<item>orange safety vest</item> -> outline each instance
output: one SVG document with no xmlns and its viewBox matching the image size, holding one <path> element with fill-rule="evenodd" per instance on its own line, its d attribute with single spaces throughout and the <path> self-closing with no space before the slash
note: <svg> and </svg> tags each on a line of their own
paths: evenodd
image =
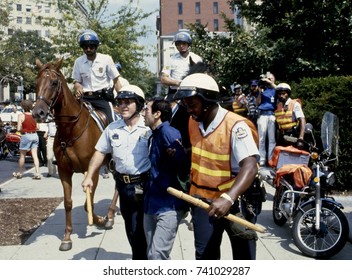
<svg viewBox="0 0 352 280">
<path fill-rule="evenodd" d="M 300 102 L 298 103 L 302 104 L 300 100 L 301 99 L 295 99 L 290 101 L 288 105 L 286 111 L 281 101 L 278 103 L 276 111 L 274 112 L 276 119 L 278 125 L 280 130 L 287 130 L 291 129 L 299 124 L 298 120 L 295 120 L 293 110 L 295 102 Z"/>
<path fill-rule="evenodd" d="M 189 131 L 192 148 L 191 182 L 190 195 L 196 195 L 210 199 L 215 199 L 228 189 L 231 188 L 235 180 L 235 177 L 232 173 L 230 156 L 231 157 L 231 137 L 232 129 L 238 121 L 245 121 L 249 126 L 251 128 L 254 140 L 258 143 L 258 135 L 255 127 L 251 121 L 239 115 L 232 112 L 227 112 L 223 120 L 215 130 L 205 137 L 203 137 L 199 129 L 198 124 L 195 120 L 190 119 L 189 124 Z"/>
<path fill-rule="evenodd" d="M 243 96 L 240 96 L 238 100 L 233 102 L 232 106 L 233 112 L 234 112 L 243 116 L 244 116 L 247 110 L 246 106 L 242 105 L 242 106 L 239 105 L 239 101 L 240 102 L 242 98 L 245 98 L 244 94 Z"/>
</svg>

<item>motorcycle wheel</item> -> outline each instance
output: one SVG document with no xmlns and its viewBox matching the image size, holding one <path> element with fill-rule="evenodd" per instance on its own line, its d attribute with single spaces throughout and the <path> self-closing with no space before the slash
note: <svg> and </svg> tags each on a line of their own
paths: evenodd
<svg viewBox="0 0 352 280">
<path fill-rule="evenodd" d="M 309 257 L 320 259 L 327 259 L 338 253 L 344 246 L 347 241 L 349 233 L 349 227 L 347 219 L 343 212 L 339 208 L 332 204 L 323 201 L 321 213 L 320 230 L 315 229 L 315 205 L 314 201 L 311 203 L 306 205 L 297 212 L 294 218 L 293 228 L 293 239 L 295 244 L 303 254 Z"/>
<path fill-rule="evenodd" d="M 279 226 L 283 226 L 287 221 L 286 217 L 284 216 L 279 208 L 280 201 L 284 191 L 285 190 L 281 187 L 282 188 L 277 188 L 274 195 L 273 200 L 272 216 L 273 216 L 274 223 Z"/>
</svg>

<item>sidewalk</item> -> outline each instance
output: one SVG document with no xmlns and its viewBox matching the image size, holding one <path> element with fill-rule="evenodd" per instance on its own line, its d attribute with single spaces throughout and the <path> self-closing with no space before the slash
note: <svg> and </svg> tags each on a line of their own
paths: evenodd
<svg viewBox="0 0 352 280">
<path fill-rule="evenodd" d="M 63 202 L 51 215 L 32 235 L 23 246 L 6 246 L 0 247 L 0 260 L 120 260 L 131 259 L 131 251 L 126 236 L 122 217 L 118 215 L 115 218 L 115 224 L 112 230 L 105 230 L 87 225 L 87 215 L 83 207 L 85 199 L 85 195 L 80 185 L 83 178 L 83 174 L 75 174 L 73 178 L 74 185 L 73 190 L 73 209 L 72 213 L 73 227 L 73 232 L 71 236 L 73 243 L 72 250 L 65 252 L 58 251 L 64 233 L 65 225 L 65 215 Z M 264 203 L 262 212 L 258 219 L 258 223 L 266 228 L 268 232 L 258 234 L 259 238 L 257 244 L 257 260 L 311 260 L 311 258 L 304 257 L 293 243 L 289 227 L 286 225 L 279 227 L 274 224 L 271 212 L 273 189 L 267 186 L 268 200 Z M 13 179 L 1 185 L 0 199 L 5 198 L 28 197 L 63 197 L 61 182 L 57 177 L 45 178 L 41 180 L 32 180 L 30 174 L 19 180 Z M 193 232 L 188 229 L 189 215 L 180 225 L 177 237 L 171 255 L 172 260 L 194 260 Z M 109 179 L 100 178 L 99 185 L 95 195 L 95 212 L 100 215 L 105 215 L 114 192 L 114 181 L 111 175 Z M 334 256 L 331 260 L 352 260 L 352 243 L 348 241 L 345 247 L 339 254 Z M 352 224 L 352 197 L 337 198 L 345 207 L 344 211 L 349 219 L 350 229 Z M 231 261 L 231 253 L 229 239 L 225 233 L 222 245 L 222 259 Z M 46 168 L 42 167 L 42 173 L 45 174 Z"/>
</svg>

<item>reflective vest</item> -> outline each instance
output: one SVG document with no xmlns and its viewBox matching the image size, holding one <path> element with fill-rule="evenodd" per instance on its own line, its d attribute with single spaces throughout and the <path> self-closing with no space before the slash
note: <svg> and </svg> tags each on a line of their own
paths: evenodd
<svg viewBox="0 0 352 280">
<path fill-rule="evenodd" d="M 245 95 L 241 95 L 236 102 L 235 100 L 232 105 L 233 111 L 234 112 L 243 116 L 245 116 L 245 114 L 247 110 L 246 106 L 244 104 L 240 104 L 240 100 L 241 102 L 242 98 L 245 98 Z"/>
<path fill-rule="evenodd" d="M 189 129 L 190 139 L 192 146 L 191 184 L 190 195 L 196 195 L 213 200 L 217 198 L 228 189 L 231 188 L 235 180 L 235 176 L 232 174 L 231 163 L 231 152 L 232 130 L 235 124 L 239 121 L 245 121 L 250 128 L 251 128 L 254 140 L 258 143 L 258 135 L 255 127 L 251 121 L 241 116 L 228 111 L 224 118 L 217 128 L 207 136 L 203 137 L 199 129 L 197 122 L 192 119 L 189 122 Z"/>
<path fill-rule="evenodd" d="M 285 109 L 282 102 L 280 102 L 277 106 L 275 113 L 276 120 L 280 130 L 285 131 L 285 130 L 289 130 L 297 126 L 299 122 L 295 118 L 293 110 L 295 102 L 299 102 L 301 105 L 301 101 L 299 99 L 295 99 L 290 101 L 288 105 L 286 111 Z"/>
</svg>

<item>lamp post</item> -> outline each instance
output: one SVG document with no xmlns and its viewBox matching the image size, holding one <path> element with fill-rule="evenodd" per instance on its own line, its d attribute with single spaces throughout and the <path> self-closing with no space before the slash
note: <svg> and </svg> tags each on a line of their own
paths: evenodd
<svg viewBox="0 0 352 280">
<path fill-rule="evenodd" d="M 20 79 L 20 85 L 18 86 L 18 90 L 20 94 L 20 99 L 22 102 L 23 98 L 23 89 L 24 91 L 23 84 L 23 77 L 21 76 L 17 77 Z"/>
</svg>

